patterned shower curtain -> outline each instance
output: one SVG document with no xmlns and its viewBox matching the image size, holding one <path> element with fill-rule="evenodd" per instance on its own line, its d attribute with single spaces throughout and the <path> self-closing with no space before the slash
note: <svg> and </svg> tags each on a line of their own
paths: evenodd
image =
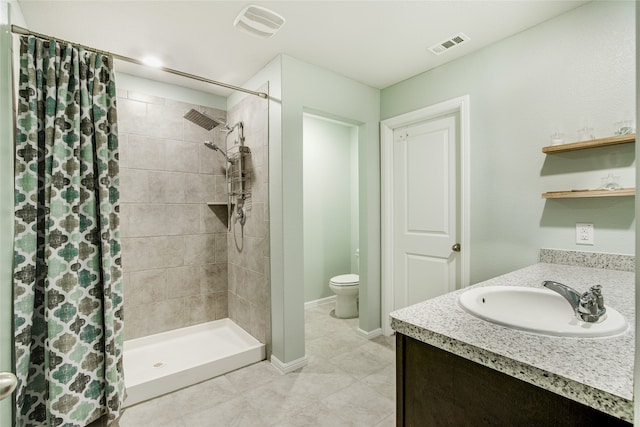
<svg viewBox="0 0 640 427">
<path fill-rule="evenodd" d="M 98 419 L 116 420 L 120 415 L 125 392 L 122 365 L 123 333 L 123 313 L 121 255 L 119 231 L 118 150 L 115 84 L 111 57 L 73 46 L 24 35 L 21 39 L 16 125 L 14 279 L 14 317 L 16 374 L 19 380 L 16 396 L 16 426 L 85 426 Z"/>
</svg>

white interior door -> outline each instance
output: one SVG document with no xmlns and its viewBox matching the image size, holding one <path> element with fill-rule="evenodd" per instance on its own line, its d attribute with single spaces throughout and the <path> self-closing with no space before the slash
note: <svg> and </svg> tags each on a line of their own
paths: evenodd
<svg viewBox="0 0 640 427">
<path fill-rule="evenodd" d="M 393 130 L 393 247 L 391 252 L 393 267 L 393 310 L 398 309 L 455 290 L 459 282 L 459 254 L 453 247 L 457 244 L 460 231 L 459 200 L 459 180 L 460 156 L 457 115 L 452 115 L 422 122 Z"/>
</svg>

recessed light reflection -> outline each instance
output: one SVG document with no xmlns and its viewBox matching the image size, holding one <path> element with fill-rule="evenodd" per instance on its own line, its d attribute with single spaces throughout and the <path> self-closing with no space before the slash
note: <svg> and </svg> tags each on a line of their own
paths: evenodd
<svg viewBox="0 0 640 427">
<path fill-rule="evenodd" d="M 147 56 L 142 59 L 142 62 L 146 65 L 151 67 L 158 68 L 162 67 L 162 62 L 157 57 Z"/>
</svg>

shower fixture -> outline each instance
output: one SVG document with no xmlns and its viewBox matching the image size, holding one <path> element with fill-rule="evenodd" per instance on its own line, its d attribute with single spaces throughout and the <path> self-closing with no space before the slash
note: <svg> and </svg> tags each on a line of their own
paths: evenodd
<svg viewBox="0 0 640 427">
<path fill-rule="evenodd" d="M 193 123 L 208 131 L 220 126 L 222 131 L 226 132 L 227 136 L 235 130 L 237 129 L 239 134 L 239 140 L 236 143 L 244 144 L 244 126 L 242 121 L 240 121 L 231 126 L 227 123 L 219 119 L 208 116 L 206 113 L 191 109 L 183 117 Z M 215 150 L 216 148 L 212 147 L 208 147 Z"/>
<path fill-rule="evenodd" d="M 203 112 L 192 109 L 182 117 L 208 131 L 218 127 L 225 135 L 224 142 L 226 151 L 212 141 L 207 140 L 203 143 L 208 148 L 220 152 L 224 157 L 227 163 L 225 170 L 228 202 L 227 209 L 228 228 L 231 232 L 231 225 L 233 198 L 235 198 L 236 212 L 236 221 L 245 226 L 247 203 L 251 201 L 249 183 L 250 171 L 246 171 L 245 157 L 252 155 L 249 147 L 245 146 L 244 124 L 241 120 L 230 126 L 222 120 L 210 117 Z M 235 140 L 232 147 L 228 148 L 228 139 L 231 134 L 235 134 Z"/>
<path fill-rule="evenodd" d="M 217 151 L 221 153 L 224 157 L 228 163 L 233 164 L 234 160 L 229 158 L 225 152 L 219 146 L 214 143 L 210 141 L 205 141 L 204 144 L 207 147 L 215 151 Z"/>
<path fill-rule="evenodd" d="M 209 131 L 218 126 L 222 126 L 226 131 L 230 130 L 226 123 L 218 119 L 209 116 L 202 112 L 199 112 L 194 109 L 190 109 L 183 117 L 193 123 Z"/>
</svg>

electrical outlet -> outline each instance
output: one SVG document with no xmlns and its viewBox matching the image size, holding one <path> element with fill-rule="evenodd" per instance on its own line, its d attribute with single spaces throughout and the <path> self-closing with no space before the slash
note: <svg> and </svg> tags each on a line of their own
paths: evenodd
<svg viewBox="0 0 640 427">
<path fill-rule="evenodd" d="M 576 223 L 576 244 L 581 245 L 594 245 L 594 225 L 587 223 Z"/>
</svg>

